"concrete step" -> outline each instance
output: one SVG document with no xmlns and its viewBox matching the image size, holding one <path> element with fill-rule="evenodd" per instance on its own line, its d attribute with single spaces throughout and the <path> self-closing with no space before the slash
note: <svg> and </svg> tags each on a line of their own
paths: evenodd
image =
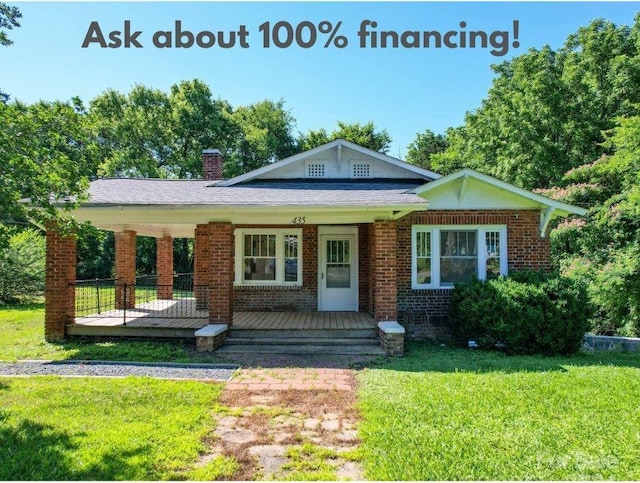
<svg viewBox="0 0 640 483">
<path fill-rule="evenodd" d="M 259 338 L 263 337 L 268 338 L 298 338 L 302 337 L 315 338 L 325 338 L 329 339 L 340 338 L 378 338 L 378 331 L 376 328 L 364 329 L 301 329 L 279 330 L 243 329 L 232 326 L 229 337 L 234 337 L 238 336 L 246 337 Z"/>
<path fill-rule="evenodd" d="M 319 346 L 293 345 L 277 345 L 273 344 L 265 345 L 228 345 L 226 340 L 224 345 L 216 350 L 216 355 L 233 354 L 278 354 L 301 355 L 372 355 L 381 356 L 386 354 L 380 346 L 333 346 L 325 345 Z"/>
<path fill-rule="evenodd" d="M 230 336 L 225 339 L 225 344 L 232 345 L 294 345 L 319 346 L 380 346 L 380 341 L 377 337 L 359 338 L 335 338 L 297 337 L 250 337 L 233 335 L 235 336 Z"/>
</svg>

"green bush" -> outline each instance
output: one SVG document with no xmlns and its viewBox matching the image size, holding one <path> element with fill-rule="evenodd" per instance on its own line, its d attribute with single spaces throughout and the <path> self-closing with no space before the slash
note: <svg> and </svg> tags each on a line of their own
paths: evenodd
<svg viewBox="0 0 640 483">
<path fill-rule="evenodd" d="M 545 354 L 550 355 L 575 353 L 580 349 L 583 337 L 588 330 L 591 310 L 586 287 L 579 281 L 561 277 L 549 277 L 530 271 L 523 273 L 516 273 L 509 277 L 483 281 L 476 280 L 469 283 L 456 285 L 452 295 L 450 318 L 456 340 L 465 345 L 472 339 L 482 348 L 491 349 L 499 348 L 511 354 Z"/>
<path fill-rule="evenodd" d="M 35 230 L 28 229 L 14 234 L 9 239 L 8 246 L 0 251 L 0 303 L 13 302 L 38 295 L 44 291 L 45 269 L 45 238 Z"/>
</svg>

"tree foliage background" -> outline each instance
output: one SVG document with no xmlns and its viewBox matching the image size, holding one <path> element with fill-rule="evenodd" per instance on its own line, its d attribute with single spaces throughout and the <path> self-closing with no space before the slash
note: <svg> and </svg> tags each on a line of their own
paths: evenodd
<svg viewBox="0 0 640 483">
<path fill-rule="evenodd" d="M 426 127 L 408 147 L 407 162 L 445 174 L 467 166 L 514 184 L 589 209 L 587 217 L 562 221 L 551 233 L 553 260 L 558 270 L 588 284 L 591 301 L 598 309 L 591 328 L 597 332 L 640 336 L 640 13 L 631 26 L 619 26 L 599 18 L 570 35 L 558 50 L 544 45 L 492 67 L 496 77 L 480 107 L 467 113 L 464 123 L 438 135 Z M 201 149 L 218 147 L 225 156 L 225 175 L 229 178 L 338 138 L 342 138 L 387 154 L 392 136 L 372 122 L 338 122 L 332 131 L 322 127 L 304 133 L 296 132 L 296 119 L 283 100 L 265 100 L 242 106 L 233 106 L 199 79 L 181 81 L 165 92 L 137 84 L 128 93 L 109 89 L 86 103 L 77 98 L 66 102 L 39 102 L 31 105 L 9 100 L 9 94 L 1 94 L 0 113 L 0 248 L 5 265 L 8 252 L 24 241 L 18 236 L 32 220 L 41 225 L 55 219 L 64 226 L 64 213 L 54 209 L 54 203 L 70 209 L 81 199 L 89 181 L 100 176 L 183 178 L 201 178 Z M 87 226 L 78 228 L 79 278 L 112 276 L 114 244 L 112 235 Z M 9 31 L 19 26 L 20 10 L 0 2 L 0 46 L 10 46 Z M 150 274 L 155 270 L 155 240 L 140 236 L 138 243 L 138 270 Z M 176 271 L 191 271 L 193 248 L 190 240 L 175 240 Z M 19 202 L 27 197 L 31 204 Z"/>
</svg>

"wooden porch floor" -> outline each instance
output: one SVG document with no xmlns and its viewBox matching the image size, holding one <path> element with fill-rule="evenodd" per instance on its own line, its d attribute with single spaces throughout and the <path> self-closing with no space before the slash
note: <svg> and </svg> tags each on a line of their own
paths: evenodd
<svg viewBox="0 0 640 483">
<path fill-rule="evenodd" d="M 83 332 L 82 328 L 90 328 L 94 331 L 98 328 L 114 328 L 119 335 L 128 329 L 171 329 L 186 333 L 185 330 L 195 330 L 208 325 L 208 313 L 204 311 L 195 311 L 195 299 L 191 311 L 186 305 L 189 301 L 183 299 L 179 301 L 161 301 L 165 304 L 161 308 L 155 300 L 152 306 L 144 303 L 126 311 L 114 310 L 100 314 L 94 314 L 76 318 L 74 324 L 70 324 L 70 334 Z M 253 329 L 258 330 L 315 330 L 319 329 L 336 330 L 370 329 L 376 326 L 373 318 L 366 313 L 357 312 L 258 312 L 238 311 L 234 313 L 233 330 Z M 179 306 L 180 310 L 173 310 Z"/>
</svg>

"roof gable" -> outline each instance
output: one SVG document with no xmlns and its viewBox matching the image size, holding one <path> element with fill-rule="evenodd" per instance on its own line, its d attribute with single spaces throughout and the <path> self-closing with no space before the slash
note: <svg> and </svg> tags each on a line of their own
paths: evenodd
<svg viewBox="0 0 640 483">
<path fill-rule="evenodd" d="M 241 183 L 259 179 L 369 179 L 383 178 L 388 179 L 422 179 L 429 181 L 440 178 L 441 175 L 358 145 L 342 139 L 331 142 L 292 156 L 228 180 L 216 183 L 216 186 L 231 186 Z"/>
<path fill-rule="evenodd" d="M 585 215 L 587 210 L 540 195 L 470 169 L 466 168 L 416 188 L 412 192 L 428 200 L 430 210 L 445 209 L 469 209 L 473 210 L 488 209 L 541 209 L 541 232 L 544 233 L 548 224 L 551 219 L 572 214 Z"/>
</svg>

